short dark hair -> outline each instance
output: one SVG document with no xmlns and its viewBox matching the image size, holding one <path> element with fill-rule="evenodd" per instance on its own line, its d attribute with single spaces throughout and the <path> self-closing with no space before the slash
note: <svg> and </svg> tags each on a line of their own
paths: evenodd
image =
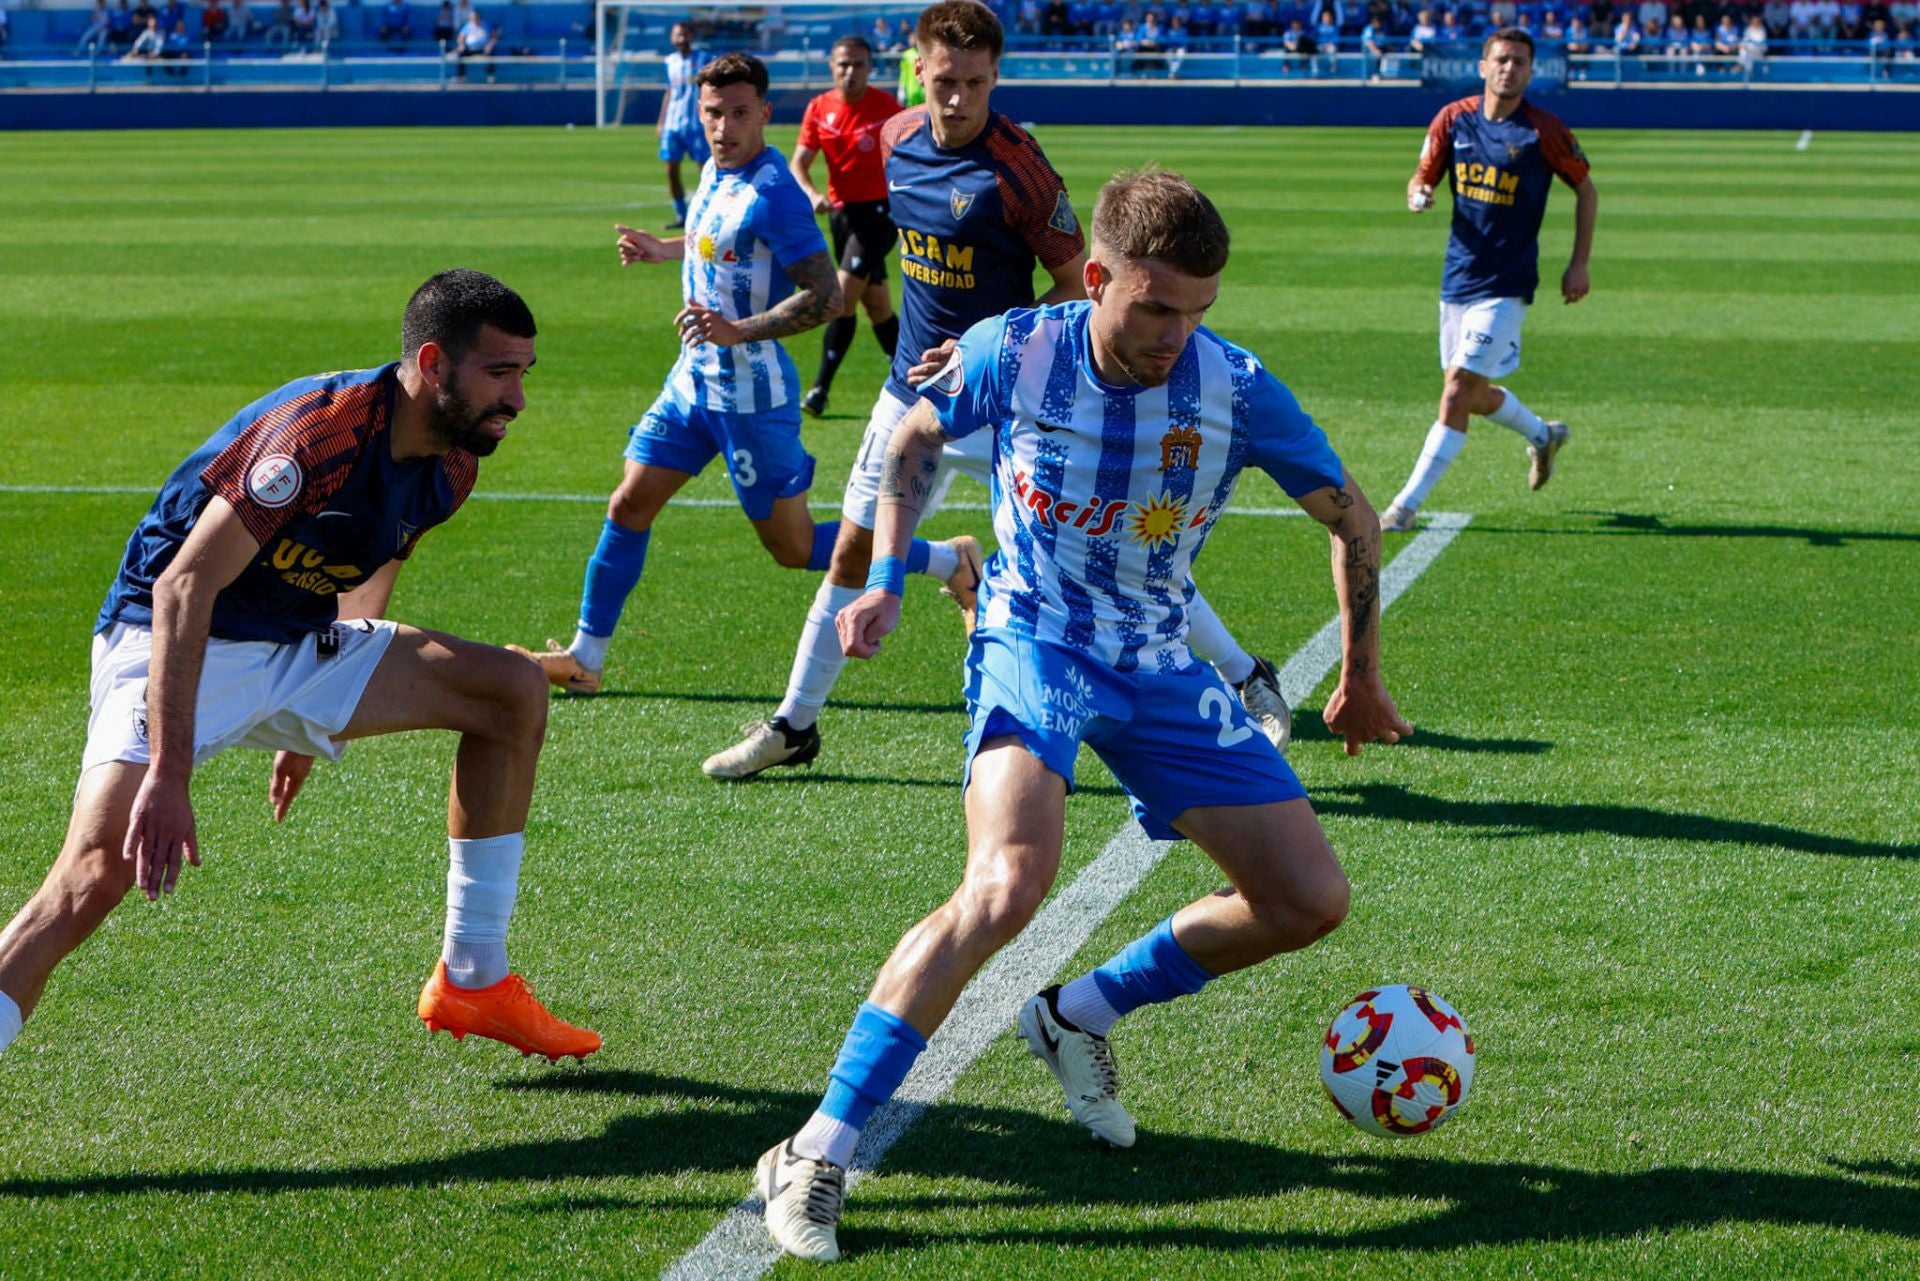
<svg viewBox="0 0 1920 1281">
<path fill-rule="evenodd" d="M 994 12 L 975 0 L 943 0 L 922 11 L 915 28 L 916 44 L 924 54 L 930 41 L 961 51 L 984 49 L 997 61 L 1004 49 L 1004 30 Z"/>
<path fill-rule="evenodd" d="M 1097 196 L 1091 220 L 1094 241 L 1130 259 L 1154 259 L 1193 277 L 1211 277 L 1222 272 L 1229 256 L 1230 234 L 1215 205 L 1187 179 L 1177 173 L 1149 168 L 1121 172 L 1104 185 Z"/>
<path fill-rule="evenodd" d="M 871 62 L 873 58 L 873 50 L 869 41 L 857 34 L 850 34 L 842 36 L 833 43 L 830 50 L 830 55 L 843 47 L 857 47 L 863 51 Z"/>
<path fill-rule="evenodd" d="M 533 314 L 518 293 L 493 277 L 477 270 L 457 268 L 434 274 L 414 292 L 402 317 L 402 358 L 413 358 L 427 341 L 437 344 L 456 361 L 475 344 L 483 326 L 490 326 L 514 337 L 532 339 L 537 333 Z"/>
<path fill-rule="evenodd" d="M 750 54 L 736 51 L 720 55 L 707 64 L 694 78 L 697 86 L 720 88 L 739 83 L 751 84 L 761 99 L 768 98 L 770 84 L 768 72 L 763 62 Z"/>
<path fill-rule="evenodd" d="M 1492 31 L 1484 40 L 1481 51 L 1481 57 L 1485 57 L 1495 42 L 1505 42 L 1521 45 L 1528 49 L 1530 61 L 1535 55 L 1535 44 L 1532 35 L 1524 29 L 1512 25 Z"/>
</svg>

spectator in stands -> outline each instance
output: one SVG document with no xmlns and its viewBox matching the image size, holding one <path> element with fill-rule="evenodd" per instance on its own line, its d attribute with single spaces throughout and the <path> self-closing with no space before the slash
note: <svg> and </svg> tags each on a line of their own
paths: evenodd
<svg viewBox="0 0 1920 1281">
<path fill-rule="evenodd" d="M 142 61 L 151 62 L 161 57 L 165 50 L 166 38 L 160 27 L 157 14 L 150 10 L 144 27 L 134 41 L 126 56 L 126 61 Z"/>
<path fill-rule="evenodd" d="M 1269 35 L 1273 29 L 1272 7 L 1264 0 L 1246 0 L 1241 9 L 1241 29 L 1244 36 L 1250 39 L 1260 39 Z"/>
<path fill-rule="evenodd" d="M 1868 24 L 1862 7 L 1858 0 L 1839 0 L 1838 7 L 1837 34 L 1840 39 L 1854 41 L 1865 39 L 1868 33 Z"/>
<path fill-rule="evenodd" d="M 1742 36 L 1738 52 L 1742 74 L 1749 79 L 1763 70 L 1764 61 L 1767 55 L 1768 31 L 1761 14 L 1757 11 L 1752 14 Z"/>
<path fill-rule="evenodd" d="M 1711 57 L 1713 52 L 1713 33 L 1708 29 L 1706 16 L 1699 16 L 1688 30 L 1687 37 L 1687 54 L 1696 59 L 1694 71 L 1696 76 L 1703 77 L 1708 73 L 1708 67 L 1705 59 Z"/>
<path fill-rule="evenodd" d="M 1538 36 L 1545 41 L 1564 41 L 1566 33 L 1557 10 L 1547 10 L 1544 14 Z"/>
<path fill-rule="evenodd" d="M 1042 7 L 1039 0 L 1020 0 L 1014 29 L 1016 34 L 1029 36 L 1038 35 L 1041 29 Z"/>
<path fill-rule="evenodd" d="M 163 37 L 171 35 L 177 25 L 185 21 L 188 16 L 184 0 L 165 0 L 158 10 L 158 15 Z"/>
<path fill-rule="evenodd" d="M 1715 54 L 1722 57 L 1729 57 L 1737 55 L 1741 39 L 1741 31 L 1730 9 L 1722 13 L 1719 23 L 1713 33 L 1713 46 Z"/>
<path fill-rule="evenodd" d="M 105 0 L 95 0 L 95 4 L 89 25 L 78 38 L 73 50 L 75 57 L 87 52 L 90 46 L 105 47 L 110 27 L 112 11 Z"/>
<path fill-rule="evenodd" d="M 1566 32 L 1565 52 L 1570 56 L 1584 56 L 1593 53 L 1591 37 L 1586 23 L 1576 14 L 1569 22 Z M 1570 67 L 1575 79 L 1586 79 L 1586 70 L 1584 65 Z"/>
<path fill-rule="evenodd" d="M 1875 76 L 1885 76 L 1893 57 L 1892 42 L 1885 19 L 1876 17 L 1872 22 L 1867 35 L 1868 56 L 1872 65 L 1872 71 Z"/>
<path fill-rule="evenodd" d="M 432 32 L 433 39 L 437 47 L 444 49 L 450 46 L 456 37 L 458 31 L 451 0 L 442 0 L 437 11 Z"/>
<path fill-rule="evenodd" d="M 170 63 L 182 63 L 191 56 L 192 46 L 187 30 L 187 20 L 183 15 L 176 22 L 172 29 L 166 32 L 162 51 L 159 56 Z M 170 65 L 164 69 L 169 76 L 185 76 L 186 68 L 181 65 Z"/>
<path fill-rule="evenodd" d="M 1384 69 L 1385 60 L 1391 44 L 1385 33 L 1385 22 L 1371 19 L 1363 27 L 1359 37 L 1369 79 L 1379 79 Z"/>
<path fill-rule="evenodd" d="M 1332 75 L 1337 68 L 1337 61 L 1340 21 L 1332 7 L 1321 9 L 1314 31 L 1314 40 L 1317 52 L 1317 64 L 1320 75 Z"/>
<path fill-rule="evenodd" d="M 1466 32 L 1460 25 L 1455 10 L 1448 9 L 1443 11 L 1440 17 L 1439 40 L 1442 45 L 1466 39 Z"/>
<path fill-rule="evenodd" d="M 495 78 L 495 65 L 491 58 L 499 34 L 489 29 L 478 11 L 470 9 L 467 20 L 458 33 L 456 50 L 458 61 L 456 68 L 456 77 L 464 77 L 466 59 L 477 57 L 486 57 L 485 72 L 488 83 L 493 83 Z"/>
<path fill-rule="evenodd" d="M 1044 35 L 1050 38 L 1061 38 L 1072 34 L 1070 15 L 1066 0 L 1049 0 L 1042 13 L 1041 30 Z"/>
<path fill-rule="evenodd" d="M 903 52 L 914 45 L 914 23 L 908 19 L 902 18 L 896 28 L 892 48 L 897 51 Z"/>
<path fill-rule="evenodd" d="M 307 45 L 313 42 L 317 14 L 312 0 L 293 0 L 291 23 L 292 42 L 296 45 Z"/>
<path fill-rule="evenodd" d="M 1611 0 L 1595 0 L 1587 9 L 1585 16 L 1585 25 L 1590 33 L 1604 33 L 1610 31 L 1616 22 L 1617 14 Z M 1578 3 L 1574 7 L 1574 16 L 1580 16 Z"/>
<path fill-rule="evenodd" d="M 314 38 L 322 49 L 326 48 L 339 39 L 341 34 L 341 25 L 337 11 L 332 8 L 330 0 L 318 0 L 314 23 Z"/>
<path fill-rule="evenodd" d="M 1916 39 L 1911 25 L 1902 23 L 1897 29 L 1892 42 L 1893 55 L 1896 63 L 1908 63 L 1916 60 Z"/>
<path fill-rule="evenodd" d="M 1810 36 L 1823 47 L 1831 44 L 1836 34 L 1839 8 L 1837 0 L 1812 0 L 1811 9 Z"/>
<path fill-rule="evenodd" d="M 1664 37 L 1664 53 L 1669 57 L 1685 57 L 1688 51 L 1688 34 L 1683 17 L 1677 13 L 1670 16 Z"/>
<path fill-rule="evenodd" d="M 1496 28 L 1506 28 L 1516 25 L 1518 11 L 1516 0 L 1492 0 L 1488 14 L 1489 24 Z"/>
<path fill-rule="evenodd" d="M 1169 79 L 1177 78 L 1191 39 L 1186 24 L 1186 13 L 1177 10 L 1170 19 L 1163 41 L 1167 51 L 1167 67 Z"/>
<path fill-rule="evenodd" d="M 234 43 L 244 43 L 254 31 L 260 29 L 261 25 L 255 17 L 247 0 L 234 0 L 229 8 L 229 38 Z"/>
<path fill-rule="evenodd" d="M 220 0 L 205 0 L 200 16 L 200 22 L 202 39 L 210 44 L 225 39 L 230 23 L 229 14 Z"/>
<path fill-rule="evenodd" d="M 1640 32 L 1632 13 L 1623 10 L 1613 35 L 1613 44 L 1617 59 L 1638 55 L 1641 45 Z"/>
<path fill-rule="evenodd" d="M 1432 20 L 1431 11 L 1423 8 L 1419 10 L 1415 21 L 1409 33 L 1408 51 L 1417 55 L 1424 55 L 1427 47 L 1438 39 L 1439 33 Z"/>
<path fill-rule="evenodd" d="M 411 7 L 403 0 L 389 0 L 382 8 L 378 36 L 383 43 L 394 46 L 403 45 L 411 39 Z"/>
<path fill-rule="evenodd" d="M 109 23 L 106 42 L 111 47 L 117 48 L 130 47 L 135 40 L 138 28 L 135 22 L 133 11 L 129 8 L 129 0 L 118 0 L 108 15 Z"/>
<path fill-rule="evenodd" d="M 1788 0 L 1766 0 L 1761 12 L 1770 37 L 1776 39 L 1784 39 L 1788 37 L 1791 25 L 1791 8 Z"/>
<path fill-rule="evenodd" d="M 273 21 L 269 26 L 265 42 L 268 48 L 286 48 L 292 44 L 294 26 L 291 0 L 278 0 Z"/>
</svg>

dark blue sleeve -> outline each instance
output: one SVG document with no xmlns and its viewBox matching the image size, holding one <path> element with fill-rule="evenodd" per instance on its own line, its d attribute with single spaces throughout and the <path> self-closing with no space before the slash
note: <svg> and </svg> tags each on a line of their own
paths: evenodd
<svg viewBox="0 0 1920 1281">
<path fill-rule="evenodd" d="M 934 405 L 942 431 L 949 439 L 959 439 L 984 426 L 996 425 L 1008 412 L 1001 371 L 1001 355 L 1005 344 L 1006 316 L 995 316 L 976 323 L 962 336 L 947 364 L 933 377 L 917 388 L 920 398 Z"/>
</svg>

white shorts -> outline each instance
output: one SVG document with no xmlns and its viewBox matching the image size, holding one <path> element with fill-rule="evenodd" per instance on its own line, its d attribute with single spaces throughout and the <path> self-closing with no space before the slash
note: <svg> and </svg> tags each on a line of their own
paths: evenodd
<svg viewBox="0 0 1920 1281">
<path fill-rule="evenodd" d="M 1487 298 L 1465 303 L 1441 302 L 1439 341 L 1442 370 L 1460 368 L 1492 380 L 1514 372 L 1520 366 L 1520 342 L 1527 304 L 1518 298 Z"/>
<path fill-rule="evenodd" d="M 901 400 L 889 390 L 883 389 L 877 398 L 854 465 L 845 487 L 842 518 L 869 532 L 875 528 L 878 490 L 885 451 L 894 432 L 915 403 Z M 966 474 L 988 486 L 992 463 L 992 433 L 982 430 L 945 446 L 933 493 L 919 520 L 923 523 L 935 513 L 956 474 Z"/>
<path fill-rule="evenodd" d="M 343 747 L 331 738 L 345 728 L 399 626 L 388 621 L 356 619 L 287 644 L 209 639 L 203 664 L 195 718 L 194 760 L 197 764 L 232 746 L 291 751 L 338 760 Z M 117 623 L 95 636 L 92 649 L 91 710 L 81 773 L 105 762 L 149 762 L 147 694 L 153 635 L 148 627 Z"/>
</svg>

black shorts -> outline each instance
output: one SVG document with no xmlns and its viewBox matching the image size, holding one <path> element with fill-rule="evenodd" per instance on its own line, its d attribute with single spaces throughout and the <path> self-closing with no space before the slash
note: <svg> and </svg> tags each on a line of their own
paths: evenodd
<svg viewBox="0 0 1920 1281">
<path fill-rule="evenodd" d="M 890 217 L 889 207 L 886 201 L 851 202 L 835 210 L 829 221 L 835 256 L 841 270 L 872 283 L 887 280 L 885 260 L 897 237 L 897 230 Z"/>
</svg>

